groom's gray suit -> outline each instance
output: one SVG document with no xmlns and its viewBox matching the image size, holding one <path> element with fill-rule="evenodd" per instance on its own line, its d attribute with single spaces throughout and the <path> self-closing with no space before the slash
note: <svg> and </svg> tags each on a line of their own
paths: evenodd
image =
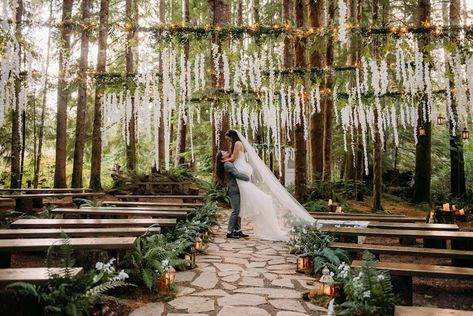
<svg viewBox="0 0 473 316">
<path fill-rule="evenodd" d="M 225 172 L 227 176 L 227 188 L 230 199 L 232 210 L 228 225 L 228 233 L 241 230 L 241 220 L 239 216 L 240 210 L 240 193 L 238 185 L 236 179 L 244 180 L 245 181 L 249 181 L 249 177 L 247 175 L 240 173 L 237 169 L 233 164 L 229 162 L 225 162 L 224 165 Z"/>
</svg>

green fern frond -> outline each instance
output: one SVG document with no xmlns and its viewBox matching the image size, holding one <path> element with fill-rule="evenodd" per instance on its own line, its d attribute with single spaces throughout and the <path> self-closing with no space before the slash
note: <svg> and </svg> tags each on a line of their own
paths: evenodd
<svg viewBox="0 0 473 316">
<path fill-rule="evenodd" d="M 110 290 L 126 286 L 131 286 L 131 284 L 122 281 L 116 280 L 111 280 L 96 286 L 86 291 L 85 296 L 86 297 L 90 299 L 92 299 Z"/>
</svg>

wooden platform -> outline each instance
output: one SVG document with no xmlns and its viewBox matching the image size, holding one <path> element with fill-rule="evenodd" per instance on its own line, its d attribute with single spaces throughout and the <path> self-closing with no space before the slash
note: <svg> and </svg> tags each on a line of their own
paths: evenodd
<svg viewBox="0 0 473 316">
<path fill-rule="evenodd" d="M 5 269 L 0 269 L 0 284 L 3 286 L 15 282 L 26 282 L 30 283 L 39 284 L 43 283 L 49 280 L 48 268 L 7 268 Z M 76 277 L 83 273 L 83 268 L 71 268 L 71 276 Z M 54 274 L 62 275 L 63 268 L 51 268 L 50 271 Z"/>
<path fill-rule="evenodd" d="M 52 210 L 51 213 L 56 214 L 69 214 L 90 215 L 113 216 L 149 216 L 161 218 L 182 218 L 187 216 L 187 212 L 185 211 L 160 210 L 137 208 L 82 208 L 78 209 L 70 208 L 57 208 Z"/>
<path fill-rule="evenodd" d="M 439 230 L 440 231 L 459 231 L 458 225 L 454 224 L 440 224 L 418 223 L 391 223 L 371 222 L 368 224 L 368 228 L 396 229 L 397 230 L 422 230 L 435 231 Z"/>
<path fill-rule="evenodd" d="M 341 236 L 361 236 L 374 237 L 397 238 L 418 238 L 441 239 L 447 240 L 458 239 L 473 239 L 473 232 L 453 231 L 440 231 L 422 230 L 392 229 L 354 228 L 322 227 L 321 231 L 330 233 Z"/>
<path fill-rule="evenodd" d="M 374 213 L 358 213 L 342 212 L 344 213 L 336 212 L 308 212 L 312 215 L 328 215 L 347 216 L 345 215 L 352 216 L 364 216 L 383 217 L 406 217 L 405 215 L 401 214 L 394 214 Z"/>
<path fill-rule="evenodd" d="M 465 311 L 461 310 L 445 309 L 429 307 L 407 306 L 395 306 L 394 316 L 473 316 L 473 311 Z"/>
<path fill-rule="evenodd" d="M 113 250 L 120 249 L 132 249 L 136 240 L 136 237 L 104 237 L 100 238 L 69 238 L 69 246 L 74 249 L 102 249 L 106 250 L 113 249 Z M 6 239 L 0 240 L 0 252 L 20 252 L 43 251 L 47 251 L 52 246 L 60 247 L 63 243 L 63 239 L 59 238 L 38 238 L 36 239 Z"/>
<path fill-rule="evenodd" d="M 174 226 L 176 223 L 176 219 L 19 219 L 11 224 L 11 227 L 18 228 L 84 228 L 107 227 L 139 227 L 155 225 L 158 226 Z"/>
<path fill-rule="evenodd" d="M 463 250 L 442 249 L 432 248 L 411 247 L 399 246 L 378 245 L 368 244 L 345 243 L 334 242 L 330 246 L 334 248 L 339 248 L 344 249 L 348 251 L 355 252 L 362 252 L 366 250 L 376 254 L 403 255 L 409 256 L 426 257 L 451 258 L 469 259 L 473 259 L 473 251 Z"/>
<path fill-rule="evenodd" d="M 175 202 L 149 202 L 127 201 L 113 201 L 107 200 L 109 201 L 102 201 L 102 203 L 107 205 L 126 206 L 130 206 L 137 207 L 141 206 L 158 207 L 162 206 L 169 207 L 174 207 L 178 208 L 183 207 L 187 207 L 194 208 L 198 207 L 203 206 L 203 203 L 197 202 L 193 203 Z"/>
<path fill-rule="evenodd" d="M 64 233 L 71 237 L 97 237 L 102 236 L 119 237 L 117 236 L 126 237 L 140 236 L 147 233 L 152 234 L 158 234 L 162 231 L 160 227 L 113 227 L 109 228 L 73 228 L 59 229 L 55 228 L 35 229 L 0 229 L 0 239 L 13 238 L 58 238 Z"/>
</svg>

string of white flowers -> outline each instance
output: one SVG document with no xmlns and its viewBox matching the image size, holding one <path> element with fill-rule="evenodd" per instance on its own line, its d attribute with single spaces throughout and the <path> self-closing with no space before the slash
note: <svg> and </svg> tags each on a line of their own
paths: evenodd
<svg viewBox="0 0 473 316">
<path fill-rule="evenodd" d="M 226 53 L 224 52 L 222 53 L 223 65 L 224 84 L 224 91 L 229 91 L 230 89 L 230 67 L 228 57 Z"/>
<path fill-rule="evenodd" d="M 344 44 L 346 44 L 348 39 L 347 36 L 347 32 L 346 23 L 347 15 L 348 9 L 347 11 L 347 6 L 344 0 L 338 0 L 339 13 L 338 20 L 339 31 L 338 33 L 340 42 Z"/>
</svg>

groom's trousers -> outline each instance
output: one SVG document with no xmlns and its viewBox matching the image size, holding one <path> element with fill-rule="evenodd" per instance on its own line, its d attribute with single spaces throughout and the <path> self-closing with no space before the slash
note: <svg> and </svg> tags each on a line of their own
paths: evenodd
<svg viewBox="0 0 473 316">
<path fill-rule="evenodd" d="M 240 211 L 240 193 L 238 192 L 232 192 L 231 193 L 232 189 L 229 189 L 229 194 L 232 210 L 229 221 L 228 228 L 228 232 L 230 233 L 234 231 L 240 231 L 241 229 L 241 219 L 239 215 Z"/>
</svg>

